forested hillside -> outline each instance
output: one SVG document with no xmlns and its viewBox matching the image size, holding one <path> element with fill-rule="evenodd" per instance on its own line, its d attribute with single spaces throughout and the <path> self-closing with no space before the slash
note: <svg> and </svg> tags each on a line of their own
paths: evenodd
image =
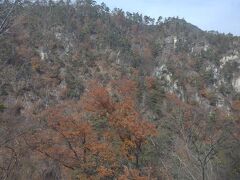
<svg viewBox="0 0 240 180">
<path fill-rule="evenodd" d="M 103 3 L 98 5 L 94 0 L 61 1 L 42 0 L 32 1 L 17 1 L 0 0 L 0 180 L 63 180 L 67 179 L 94 180 L 170 180 L 174 179 L 187 180 L 240 180 L 240 37 L 214 32 L 206 32 L 178 17 L 164 18 L 160 16 L 157 20 L 138 13 L 126 12 L 116 8 L 111 10 Z"/>
</svg>

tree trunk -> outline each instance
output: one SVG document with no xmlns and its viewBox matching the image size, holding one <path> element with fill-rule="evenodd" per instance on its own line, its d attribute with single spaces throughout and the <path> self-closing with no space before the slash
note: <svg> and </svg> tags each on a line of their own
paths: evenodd
<svg viewBox="0 0 240 180">
<path fill-rule="evenodd" d="M 139 154 L 137 153 L 135 154 L 136 162 L 136 167 L 138 170 L 139 166 Z"/>
<path fill-rule="evenodd" d="M 202 180 L 205 180 L 205 166 L 203 164 L 202 169 Z"/>
</svg>

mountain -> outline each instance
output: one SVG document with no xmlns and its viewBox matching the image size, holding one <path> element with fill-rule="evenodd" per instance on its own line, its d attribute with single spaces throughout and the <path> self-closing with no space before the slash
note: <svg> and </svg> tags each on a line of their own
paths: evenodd
<svg viewBox="0 0 240 180">
<path fill-rule="evenodd" d="M 73 3 L 69 1 L 15 1 L 17 2 L 0 1 L 0 136 L 0 179 L 197 179 L 240 179 L 240 133 L 240 37 L 236 36 L 204 31 L 182 19 L 176 18 L 159 18 L 157 22 L 150 17 L 137 13 L 125 12 L 117 8 L 112 11 L 103 3 L 100 5 L 91 0 L 79 0 Z"/>
</svg>

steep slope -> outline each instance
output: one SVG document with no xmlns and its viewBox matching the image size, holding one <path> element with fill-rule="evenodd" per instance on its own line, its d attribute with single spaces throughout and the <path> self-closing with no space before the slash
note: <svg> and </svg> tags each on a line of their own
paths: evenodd
<svg viewBox="0 0 240 180">
<path fill-rule="evenodd" d="M 119 104 L 125 97 L 115 84 L 120 80 L 120 84 L 126 87 L 131 86 L 130 80 L 136 84 L 136 97 L 131 96 L 136 102 L 136 109 L 130 109 L 155 126 L 159 134 L 146 140 L 148 144 L 140 149 L 143 154 L 141 159 L 136 162 L 136 157 L 132 157 L 127 160 L 117 159 L 121 162 L 114 175 L 102 168 L 100 174 L 105 178 L 113 179 L 117 177 L 128 178 L 135 175 L 166 179 L 238 179 L 240 175 L 239 168 L 240 70 L 240 38 L 231 35 L 217 34 L 203 31 L 181 19 L 175 18 L 169 18 L 155 24 L 151 18 L 143 18 L 142 14 L 125 12 L 120 9 L 114 9 L 111 13 L 105 4 L 98 5 L 91 1 L 78 1 L 73 4 L 67 2 L 37 1 L 33 3 L 27 1 L 17 7 L 10 28 L 0 36 L 0 119 L 1 149 L 0 154 L 2 174 L 6 174 L 11 179 L 18 177 L 22 179 L 30 179 L 36 177 L 43 179 L 53 175 L 57 179 L 64 179 L 74 177 L 96 178 L 95 173 L 78 167 L 73 171 L 65 170 L 69 159 L 62 155 L 65 159 L 53 156 L 42 150 L 43 145 L 34 144 L 34 140 L 29 137 L 40 130 L 44 130 L 45 136 L 40 133 L 39 139 L 53 136 L 48 128 L 47 117 L 42 116 L 54 107 L 68 113 L 82 111 L 82 107 L 77 105 L 90 90 L 89 82 L 94 80 L 103 87 L 112 100 L 115 108 L 122 108 Z M 119 115 L 117 110 L 109 112 L 103 119 L 108 119 L 110 115 Z M 17 158 L 16 163 L 11 162 L 12 157 Z M 12 171 L 6 170 L 6 165 L 12 168 Z M 60 119 L 57 112 L 55 119 Z M 4 8 L 4 2 L 0 6 Z M 116 144 L 122 141 L 118 139 Z M 10 155 L 4 158 L 4 154 Z"/>
</svg>

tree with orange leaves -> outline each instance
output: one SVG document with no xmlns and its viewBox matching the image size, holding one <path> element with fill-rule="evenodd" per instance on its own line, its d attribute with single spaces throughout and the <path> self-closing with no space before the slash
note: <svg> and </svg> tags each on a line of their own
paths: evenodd
<svg viewBox="0 0 240 180">
<path fill-rule="evenodd" d="M 123 80 L 115 81 L 113 87 L 113 91 L 115 95 L 110 93 L 108 89 L 96 82 L 91 83 L 79 103 L 73 103 L 67 102 L 48 109 L 41 115 L 41 119 L 45 122 L 45 128 L 42 128 L 34 133 L 27 142 L 32 149 L 45 156 L 72 170 L 77 171 L 78 177 L 91 179 L 96 179 L 97 176 L 103 178 L 109 178 L 118 177 L 123 168 L 123 165 L 134 164 L 136 169 L 140 170 L 140 160 L 144 144 L 148 143 L 148 138 L 156 135 L 156 129 L 154 125 L 143 118 L 135 102 L 135 97 L 137 89 L 136 83 L 130 80 L 125 79 Z M 117 95 L 117 100 L 112 97 Z M 130 85 L 127 87 L 124 85 Z"/>
<path fill-rule="evenodd" d="M 147 180 L 150 179 L 146 176 L 144 176 L 140 175 L 140 171 L 135 169 L 130 169 L 126 167 L 124 167 L 124 172 L 119 178 L 118 176 L 118 180 L 130 180 L 128 179 L 135 180 Z"/>
<path fill-rule="evenodd" d="M 68 104 L 64 104 L 54 107 L 50 108 L 44 112 L 41 118 L 45 121 L 45 128 L 43 129 L 37 130 L 34 134 L 29 136 L 26 140 L 27 144 L 36 152 L 41 154 L 69 169 L 76 171 L 79 177 L 93 178 L 103 171 L 103 167 L 109 174 L 104 173 L 100 176 L 108 176 L 112 175 L 114 171 L 107 164 L 113 164 L 115 160 L 115 156 L 111 147 L 108 143 L 100 141 L 91 124 L 87 121 L 82 118 L 80 113 L 74 112 L 74 107 Z"/>
<path fill-rule="evenodd" d="M 89 112 L 95 113 L 95 115 L 100 116 L 105 116 L 113 111 L 113 103 L 110 96 L 108 91 L 105 88 L 95 81 L 94 81 L 90 83 L 89 88 L 85 94 L 83 95 L 81 103 L 82 106 L 84 111 Z"/>
<path fill-rule="evenodd" d="M 139 112 L 137 112 L 134 102 L 131 98 L 125 98 L 124 101 L 116 104 L 116 111 L 114 111 L 110 118 L 110 121 L 112 125 L 113 126 L 122 142 L 121 147 L 125 156 L 130 160 L 135 160 L 136 169 L 137 168 L 139 168 L 139 161 L 142 150 L 142 146 L 147 142 L 147 138 L 156 135 L 156 129 L 154 125 L 147 121 L 142 119 L 142 118 Z"/>
<path fill-rule="evenodd" d="M 125 78 L 117 81 L 113 81 L 114 91 L 118 97 L 118 101 L 116 103 L 110 96 L 110 95 L 105 88 L 96 83 L 89 90 L 83 98 L 83 106 L 85 110 L 98 116 L 97 122 L 104 118 L 105 125 L 100 128 L 105 128 L 104 131 L 109 133 L 113 131 L 114 136 L 119 139 L 121 143 L 120 148 L 122 155 L 127 158 L 127 160 L 135 161 L 136 168 L 139 168 L 139 161 L 143 145 L 147 142 L 148 137 L 155 136 L 156 134 L 156 129 L 153 124 L 143 119 L 135 103 L 135 99 L 137 92 L 137 87 L 135 82 Z"/>
</svg>

